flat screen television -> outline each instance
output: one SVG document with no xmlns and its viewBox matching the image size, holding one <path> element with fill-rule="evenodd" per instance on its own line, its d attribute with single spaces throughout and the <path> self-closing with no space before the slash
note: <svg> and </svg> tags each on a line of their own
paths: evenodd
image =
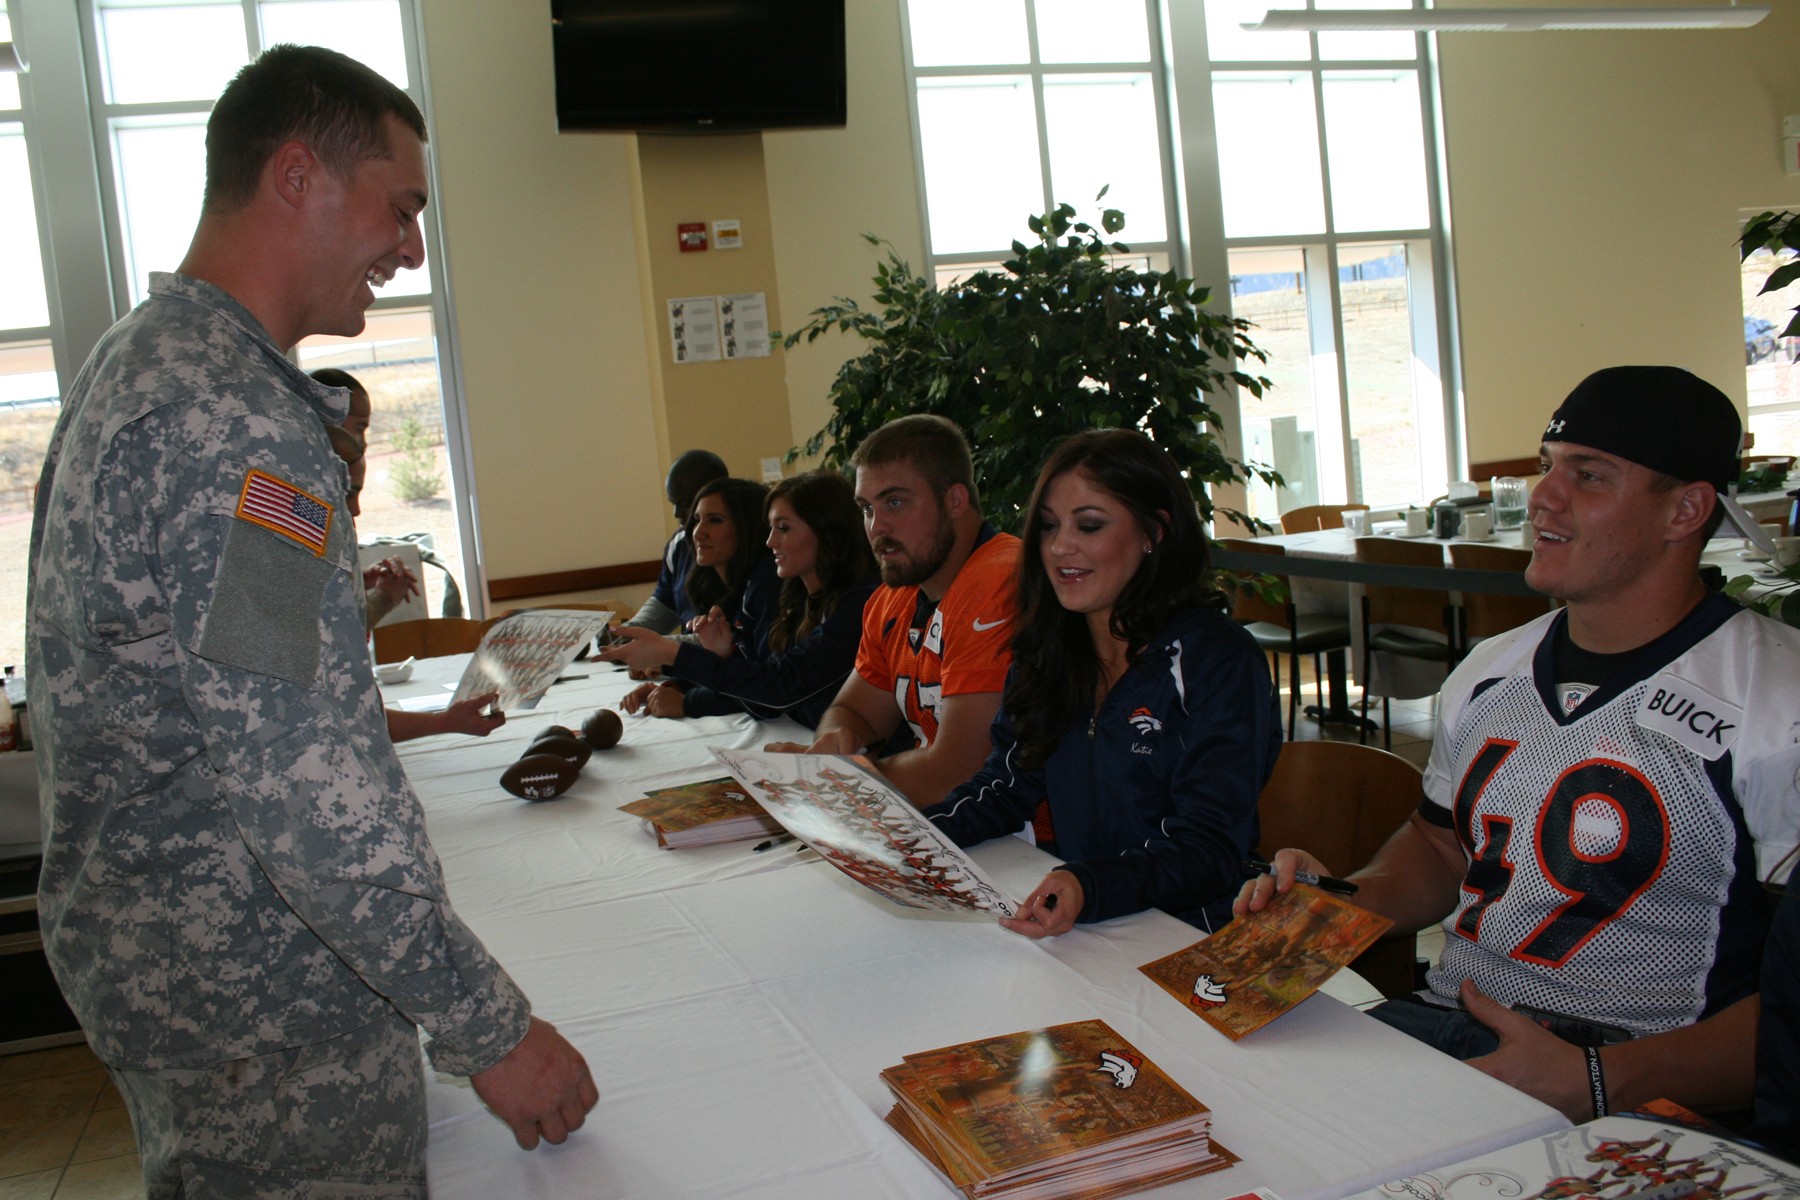
<svg viewBox="0 0 1800 1200">
<path fill-rule="evenodd" d="M 574 131 L 712 132 L 844 125 L 846 117 L 845 0 L 551 0 L 558 129 Z"/>
</svg>

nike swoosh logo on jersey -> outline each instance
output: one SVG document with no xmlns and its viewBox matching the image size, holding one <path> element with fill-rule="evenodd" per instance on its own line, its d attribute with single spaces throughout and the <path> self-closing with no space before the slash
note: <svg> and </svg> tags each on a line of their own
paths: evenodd
<svg viewBox="0 0 1800 1200">
<path fill-rule="evenodd" d="M 1002 618 L 994 621 L 986 622 L 976 618 L 973 622 L 973 629 L 977 632 L 984 632 L 1007 623 L 1008 618 Z"/>
</svg>

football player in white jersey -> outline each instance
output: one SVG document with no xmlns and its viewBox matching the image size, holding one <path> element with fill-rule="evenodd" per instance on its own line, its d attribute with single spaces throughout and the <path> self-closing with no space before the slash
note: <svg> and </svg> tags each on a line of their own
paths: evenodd
<svg viewBox="0 0 1800 1200">
<path fill-rule="evenodd" d="M 1581 1120 L 1663 1096 L 1702 1110 L 1747 1108 L 1754 1078 L 1758 964 L 1769 918 L 1765 884 L 1780 884 L 1790 869 L 1800 823 L 1800 633 L 1706 590 L 1697 569 L 1703 546 L 1720 521 L 1718 495 L 1737 474 L 1740 420 L 1727 396 L 1685 371 L 1669 367 L 1615 367 L 1584 379 L 1553 416 L 1542 435 L 1542 473 L 1528 506 L 1535 537 L 1526 581 L 1566 606 L 1476 646 L 1445 684 L 1421 807 L 1355 879 L 1358 903 L 1394 919 L 1397 936 L 1442 921 L 1446 947 L 1423 992 L 1376 1008 L 1373 1014 Z M 1237 910 L 1258 909 L 1299 870 L 1329 871 L 1308 852 L 1289 849 L 1276 855 L 1277 874 L 1245 885 Z"/>
</svg>

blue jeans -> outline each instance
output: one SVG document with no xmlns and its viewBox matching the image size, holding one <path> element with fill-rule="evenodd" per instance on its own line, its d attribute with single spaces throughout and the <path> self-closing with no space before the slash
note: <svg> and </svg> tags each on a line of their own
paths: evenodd
<svg viewBox="0 0 1800 1200">
<path fill-rule="evenodd" d="M 1498 1048 L 1499 1040 L 1496 1034 L 1463 1009 L 1438 1007 L 1409 996 L 1388 1000 L 1368 1010 L 1368 1015 L 1459 1060 L 1465 1060 L 1491 1053 Z"/>
</svg>

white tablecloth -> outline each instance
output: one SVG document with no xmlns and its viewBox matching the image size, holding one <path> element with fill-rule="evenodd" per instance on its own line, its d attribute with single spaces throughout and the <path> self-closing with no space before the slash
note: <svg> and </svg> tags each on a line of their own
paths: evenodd
<svg viewBox="0 0 1800 1200">
<path fill-rule="evenodd" d="M 907 1054 L 989 1035 L 1092 1017 L 1105 1019 L 1214 1110 L 1216 1138 L 1244 1159 L 1235 1169 L 1145 1194 L 1213 1200 L 1266 1186 L 1284 1200 L 1323 1200 L 1563 1126 L 1563 1118 L 1534 1100 L 1381 1026 L 1329 995 L 1318 995 L 1273 1025 L 1235 1045 L 1191 1015 L 1135 969 L 1198 938 L 1197 930 L 1152 911 L 1037 943 L 1005 932 L 989 919 L 912 912 L 888 904 L 792 845 L 754 854 L 748 843 L 666 852 L 619 806 L 650 788 L 719 774 L 707 745 L 753 746 L 797 731 L 733 717 L 678 721 L 628 717 L 622 744 L 591 759 L 580 782 L 560 800 L 529 805 L 502 792 L 497 777 L 550 722 L 572 725 L 626 689 L 624 674 L 578 662 L 537 713 L 517 713 L 490 739 L 432 737 L 400 748 L 425 805 L 455 905 L 552 1022 L 585 1054 L 603 1092 L 600 1105 L 567 1144 L 524 1154 L 463 1080 L 440 1076 L 431 1084 L 429 1170 L 433 1197 L 809 1198 L 952 1197 L 959 1195 L 879 1120 L 890 1104 L 877 1072 Z M 1001 838 L 974 851 L 983 866 L 1021 897 L 1053 861 L 1016 838 Z M 429 662 L 390 698 L 424 694 L 459 672 L 461 659 Z"/>
</svg>

